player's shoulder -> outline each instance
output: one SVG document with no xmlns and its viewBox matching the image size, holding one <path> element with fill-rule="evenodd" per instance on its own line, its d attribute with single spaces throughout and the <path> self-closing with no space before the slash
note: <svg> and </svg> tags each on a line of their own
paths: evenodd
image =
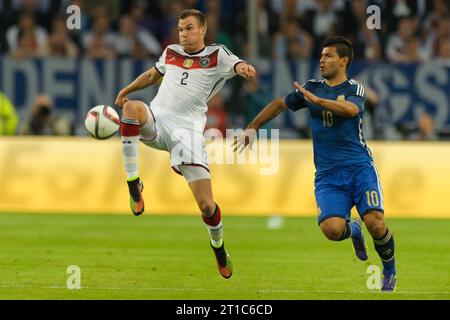
<svg viewBox="0 0 450 320">
<path fill-rule="evenodd" d="M 321 86 L 324 82 L 324 80 L 316 79 L 310 79 L 308 80 L 301 86 L 306 88 L 311 88 Z"/>
<path fill-rule="evenodd" d="M 357 81 L 353 79 L 349 79 L 348 82 L 349 88 L 352 92 L 356 92 L 356 95 L 363 97 L 364 97 L 365 91 L 364 85 L 358 81 Z"/>
<path fill-rule="evenodd" d="M 217 43 L 213 43 L 206 46 L 213 50 L 219 50 L 225 53 L 230 56 L 233 55 L 234 55 L 230 49 L 225 45 Z"/>
<path fill-rule="evenodd" d="M 170 50 L 174 51 L 178 53 L 182 53 L 183 51 L 183 49 L 181 45 L 179 44 L 170 44 L 166 47 L 165 51 Z"/>
</svg>

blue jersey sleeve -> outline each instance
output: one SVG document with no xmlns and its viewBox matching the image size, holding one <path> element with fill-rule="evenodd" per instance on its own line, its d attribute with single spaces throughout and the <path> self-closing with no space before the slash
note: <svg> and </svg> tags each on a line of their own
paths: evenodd
<svg viewBox="0 0 450 320">
<path fill-rule="evenodd" d="M 297 89 L 287 95 L 286 94 L 284 101 L 289 108 L 294 111 L 307 107 L 307 102 L 302 93 Z M 301 86 L 306 88 L 308 82 Z"/>
<path fill-rule="evenodd" d="M 364 108 L 365 89 L 362 84 L 357 83 L 357 84 L 350 86 L 348 97 L 345 99 L 355 104 L 360 110 L 361 112 Z"/>
</svg>

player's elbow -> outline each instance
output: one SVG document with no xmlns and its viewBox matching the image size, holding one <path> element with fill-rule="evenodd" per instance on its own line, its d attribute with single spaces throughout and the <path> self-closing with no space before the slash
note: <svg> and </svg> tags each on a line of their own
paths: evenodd
<svg viewBox="0 0 450 320">
<path fill-rule="evenodd" d="M 346 108 L 346 117 L 353 118 L 358 115 L 360 111 L 358 107 L 354 106 L 348 106 L 350 107 Z"/>
<path fill-rule="evenodd" d="M 278 114 L 286 110 L 288 107 L 285 102 L 284 97 L 280 97 L 275 101 L 276 103 Z"/>
</svg>

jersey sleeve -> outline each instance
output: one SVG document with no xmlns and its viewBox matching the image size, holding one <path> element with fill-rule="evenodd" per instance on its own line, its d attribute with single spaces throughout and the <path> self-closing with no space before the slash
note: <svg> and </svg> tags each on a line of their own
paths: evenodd
<svg viewBox="0 0 450 320">
<path fill-rule="evenodd" d="M 284 101 L 289 108 L 294 111 L 307 107 L 307 102 L 303 94 L 297 88 L 296 90 L 292 92 L 285 96 Z M 308 82 L 307 82 L 301 86 L 305 88 L 306 90 L 307 88 Z"/>
<path fill-rule="evenodd" d="M 240 62 L 245 62 L 239 58 L 235 55 L 227 48 L 225 46 L 221 45 L 219 51 L 219 67 L 220 73 L 225 79 L 229 79 L 237 74 L 235 68 L 236 65 Z"/>
<path fill-rule="evenodd" d="M 167 47 L 163 52 L 158 61 L 156 62 L 155 67 L 158 72 L 162 75 L 164 75 L 166 71 L 166 59 Z"/>
<path fill-rule="evenodd" d="M 365 91 L 364 87 L 361 83 L 357 83 L 353 85 L 352 85 L 349 90 L 348 97 L 345 99 L 353 103 L 362 111 L 364 107 Z"/>
</svg>

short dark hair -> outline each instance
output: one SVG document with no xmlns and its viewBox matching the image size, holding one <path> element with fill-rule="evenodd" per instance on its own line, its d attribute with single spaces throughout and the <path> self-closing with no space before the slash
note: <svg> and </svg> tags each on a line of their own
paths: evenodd
<svg viewBox="0 0 450 320">
<path fill-rule="evenodd" d="M 190 16 L 193 16 L 197 19 L 201 26 L 205 26 L 206 24 L 206 18 L 204 14 L 200 11 L 195 9 L 186 9 L 182 11 L 178 17 L 178 20 L 184 19 Z"/>
<path fill-rule="evenodd" d="M 335 47 L 338 54 L 340 58 L 344 57 L 348 57 L 349 61 L 346 68 L 347 70 L 350 65 L 352 61 L 354 56 L 352 44 L 349 40 L 341 36 L 337 36 L 337 37 L 330 38 L 325 41 L 323 45 L 323 48 L 328 47 Z"/>
</svg>

